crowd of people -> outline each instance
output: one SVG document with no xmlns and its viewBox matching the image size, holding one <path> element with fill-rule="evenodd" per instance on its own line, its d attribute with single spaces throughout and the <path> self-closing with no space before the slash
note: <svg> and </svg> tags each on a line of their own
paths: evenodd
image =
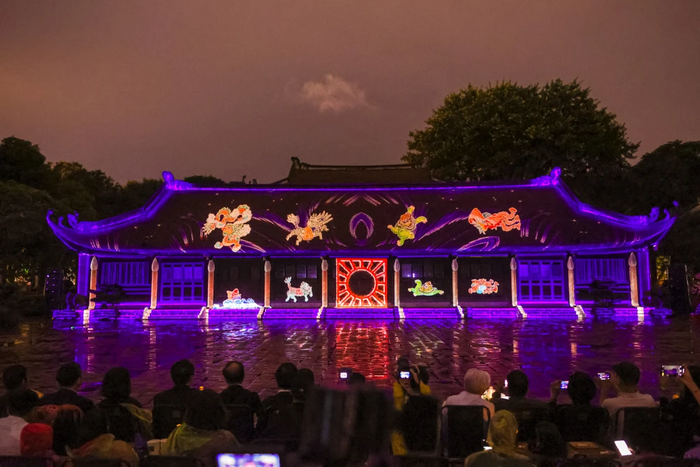
<svg viewBox="0 0 700 467">
<path fill-rule="evenodd" d="M 59 367 L 56 376 L 58 391 L 44 395 L 28 388 L 27 368 L 17 364 L 3 370 L 4 395 L 0 396 L 0 456 L 41 456 L 59 461 L 70 458 L 117 458 L 134 467 L 149 454 L 195 457 L 205 466 L 215 465 L 216 454 L 236 451 L 241 446 L 262 441 L 284 441 L 288 447 L 301 438 L 305 409 L 316 393 L 314 372 L 283 362 L 274 373 L 278 392 L 266 398 L 244 387 L 245 368 L 242 362 L 230 361 L 221 369 L 227 388 L 219 393 L 209 389 L 192 387 L 196 367 L 188 360 L 180 360 L 171 366 L 172 388 L 154 395 L 152 411 L 131 396 L 131 375 L 125 367 L 113 367 L 103 376 L 99 403 L 77 394 L 82 384 L 81 367 L 73 362 Z M 567 442 L 586 442 L 609 447 L 622 436 L 621 414 L 632 408 L 651 408 L 655 417 L 648 426 L 636 420 L 636 436 L 630 442 L 636 452 L 621 459 L 627 463 L 653 456 L 700 457 L 700 388 L 700 367 L 686 366 L 677 379 L 684 390 L 674 398 L 658 400 L 639 392 L 640 369 L 626 361 L 595 379 L 583 372 L 573 373 L 567 382 L 553 381 L 550 401 L 528 398 L 529 378 L 522 370 L 512 370 L 503 381 L 493 381 L 487 372 L 473 368 L 464 374 L 464 391 L 440 401 L 431 396 L 429 368 L 425 365 L 411 365 L 407 358 L 400 358 L 393 384 L 393 408 L 396 415 L 388 438 L 392 455 L 405 456 L 418 452 L 454 457 L 453 449 L 463 432 L 453 419 L 460 410 L 476 410 L 478 439 L 487 442 L 463 454 L 466 467 L 509 465 L 538 466 L 555 465 L 567 456 Z M 339 382 L 359 391 L 371 387 L 359 372 L 343 372 Z"/>
</svg>

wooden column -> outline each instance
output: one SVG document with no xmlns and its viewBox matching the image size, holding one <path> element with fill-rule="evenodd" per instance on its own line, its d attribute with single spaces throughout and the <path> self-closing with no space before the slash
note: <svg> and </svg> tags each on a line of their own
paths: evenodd
<svg viewBox="0 0 700 467">
<path fill-rule="evenodd" d="M 512 306 L 515 307 L 518 305 L 518 295 L 517 272 L 517 267 L 518 267 L 516 258 L 512 257 L 510 262 L 511 276 L 511 296 Z"/>
<path fill-rule="evenodd" d="M 637 271 L 638 264 L 636 255 L 633 251 L 629 256 L 628 260 L 630 283 L 630 293 L 631 305 L 635 307 L 639 307 L 639 290 L 638 269 Z"/>
<path fill-rule="evenodd" d="M 455 307 L 459 306 L 458 293 L 458 262 L 457 258 L 454 258 L 451 263 L 452 275 L 452 306 Z"/>
<path fill-rule="evenodd" d="M 328 261 L 324 258 L 322 258 L 321 266 L 322 276 L 322 308 L 328 308 Z"/>
<path fill-rule="evenodd" d="M 568 283 L 569 306 L 573 307 L 576 305 L 575 296 L 575 278 L 574 271 L 575 263 L 573 258 L 574 257 L 570 255 L 567 260 L 568 279 L 567 283 Z"/>
<path fill-rule="evenodd" d="M 215 269 L 215 264 L 213 259 L 209 259 L 207 267 L 208 274 L 207 289 L 207 307 L 209 308 L 213 307 L 214 301 L 214 291 Z"/>
<path fill-rule="evenodd" d="M 97 287 L 98 271 L 98 262 L 97 257 L 93 256 L 90 262 L 90 279 L 89 283 L 88 294 L 89 300 L 88 309 L 91 310 L 95 308 L 95 303 L 94 301 L 95 297 L 95 293 L 92 291 L 95 291 Z"/>
<path fill-rule="evenodd" d="M 265 272 L 264 280 L 264 308 L 270 308 L 271 286 L 271 265 L 270 261 L 266 259 L 264 263 L 264 274 Z"/>
<path fill-rule="evenodd" d="M 400 289 L 401 267 L 400 262 L 398 258 L 396 258 L 393 264 L 394 274 L 394 308 L 400 308 Z"/>
<path fill-rule="evenodd" d="M 159 276 L 159 263 L 157 259 L 158 258 L 154 258 L 151 264 L 151 282 L 150 305 L 150 310 L 156 309 L 158 300 Z"/>
</svg>

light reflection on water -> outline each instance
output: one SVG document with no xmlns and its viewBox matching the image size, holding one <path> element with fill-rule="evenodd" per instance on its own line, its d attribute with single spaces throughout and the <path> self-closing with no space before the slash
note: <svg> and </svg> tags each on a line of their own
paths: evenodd
<svg viewBox="0 0 700 467">
<path fill-rule="evenodd" d="M 134 396 L 147 404 L 154 393 L 170 386 L 169 368 L 177 360 L 188 357 L 197 367 L 195 385 L 224 389 L 220 370 L 228 360 L 240 360 L 247 365 L 246 385 L 269 395 L 274 387 L 274 371 L 281 362 L 288 361 L 313 370 L 318 382 L 335 383 L 340 367 L 355 368 L 381 387 L 389 387 L 396 359 L 403 355 L 430 364 L 433 390 L 439 397 L 459 392 L 464 372 L 471 367 L 483 368 L 495 378 L 503 378 L 511 369 L 522 368 L 531 378 L 531 392 L 540 397 L 547 397 L 550 382 L 554 379 L 567 379 L 571 371 L 580 370 L 593 375 L 622 360 L 632 361 L 643 369 L 642 391 L 658 394 L 657 368 L 663 364 L 696 363 L 695 352 L 700 344 L 696 338 L 700 323 L 694 319 L 647 320 L 643 323 L 614 321 L 550 322 L 539 320 L 511 321 L 417 321 L 397 322 L 375 321 L 341 321 L 319 322 L 302 320 L 213 322 L 178 321 L 66 323 L 43 321 L 24 322 L 17 331 L 0 331 L 0 368 L 16 362 L 28 366 L 31 386 L 42 391 L 53 390 L 55 369 L 61 364 L 73 360 L 81 364 L 86 374 L 83 392 L 98 399 L 99 380 L 109 367 L 121 365 L 132 371 Z"/>
</svg>

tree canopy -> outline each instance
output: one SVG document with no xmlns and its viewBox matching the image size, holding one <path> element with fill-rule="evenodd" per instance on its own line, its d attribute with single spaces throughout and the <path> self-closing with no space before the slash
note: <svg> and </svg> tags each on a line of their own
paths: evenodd
<svg viewBox="0 0 700 467">
<path fill-rule="evenodd" d="M 625 126 L 616 120 L 616 116 L 601 106 L 579 82 L 565 83 L 559 79 L 543 85 L 520 86 L 507 81 L 485 89 L 471 86 L 447 96 L 442 106 L 436 109 L 426 122 L 426 128 L 409 132 L 408 151 L 402 159 L 411 165 L 428 169 L 435 178 L 448 181 L 483 181 L 529 179 L 548 173 L 555 167 L 560 167 L 565 180 L 581 197 L 595 199 L 595 191 L 588 188 L 596 179 L 616 176 L 627 167 L 638 146 L 627 139 Z"/>
</svg>

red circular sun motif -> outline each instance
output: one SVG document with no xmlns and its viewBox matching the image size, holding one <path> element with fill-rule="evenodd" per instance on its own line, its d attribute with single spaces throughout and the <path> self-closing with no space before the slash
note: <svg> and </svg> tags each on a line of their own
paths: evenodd
<svg viewBox="0 0 700 467">
<path fill-rule="evenodd" d="M 385 308 L 387 304 L 387 259 L 339 258 L 336 261 L 337 274 L 336 295 L 336 306 L 340 308 Z"/>
</svg>

